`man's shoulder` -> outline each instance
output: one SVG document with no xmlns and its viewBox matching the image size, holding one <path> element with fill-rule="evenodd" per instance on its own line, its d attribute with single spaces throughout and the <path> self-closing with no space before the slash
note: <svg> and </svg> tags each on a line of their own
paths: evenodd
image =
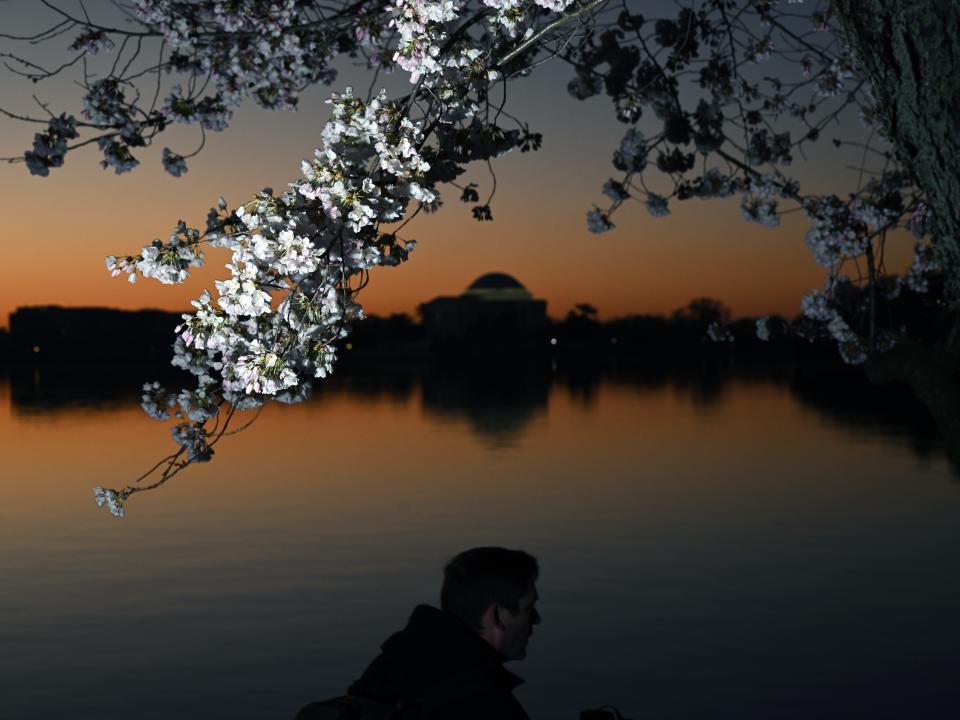
<svg viewBox="0 0 960 720">
<path fill-rule="evenodd" d="M 528 716 L 509 688 L 501 684 L 482 678 L 472 678 L 448 685 L 439 685 L 430 689 L 420 698 L 415 716 L 424 720 L 529 720 Z"/>
<path fill-rule="evenodd" d="M 523 681 L 503 666 L 503 657 L 460 620 L 444 611 L 423 604 L 414 610 L 405 628 L 391 636 L 382 646 L 382 651 L 348 692 L 411 709 L 409 716 L 443 720 L 526 720 L 527 716 L 511 691 Z"/>
</svg>

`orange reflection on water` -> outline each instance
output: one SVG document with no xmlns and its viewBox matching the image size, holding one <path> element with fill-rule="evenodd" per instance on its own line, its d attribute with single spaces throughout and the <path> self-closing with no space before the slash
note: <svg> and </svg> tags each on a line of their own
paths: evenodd
<svg viewBox="0 0 960 720">
<path fill-rule="evenodd" d="M 599 383 L 571 389 L 545 377 L 546 388 L 490 403 L 497 385 L 475 393 L 428 376 L 404 389 L 378 393 L 327 384 L 318 398 L 297 406 L 269 405 L 253 427 L 219 445 L 213 462 L 192 467 L 160 489 L 132 497 L 122 522 L 93 505 L 94 485 L 121 487 L 174 446 L 164 425 L 148 419 L 131 398 L 114 407 L 37 410 L 11 404 L 10 385 L 0 382 L 0 429 L 4 458 L 0 512 L 0 603 L 10 628 L 21 628 L 21 650 L 40 662 L 36 645 L 78 628 L 120 620 L 135 633 L 112 640 L 103 667 L 127 667 L 128 658 L 162 658 L 137 646 L 139 636 L 171 636 L 176 654 L 194 646 L 196 634 L 223 642 L 244 642 L 253 615 L 262 634 L 276 626 L 309 627 L 321 637 L 349 638 L 356 655 L 355 629 L 376 620 L 376 642 L 399 622 L 411 603 L 434 598 L 437 570 L 456 549 L 485 543 L 524 547 L 544 558 L 545 613 L 557 613 L 557 638 L 591 617 L 587 637 L 597 633 L 592 617 L 611 617 L 604 631 L 615 646 L 621 642 L 625 623 L 665 623 L 679 633 L 692 606 L 712 617 L 718 603 L 754 603 L 739 623 L 753 623 L 754 612 L 788 601 L 802 604 L 788 583 L 782 598 L 766 577 L 797 578 L 798 587 L 832 588 L 853 566 L 881 579 L 892 549 L 908 539 L 923 546 L 954 529 L 960 499 L 941 458 L 919 463 L 904 442 L 877 435 L 856 435 L 801 405 L 781 386 L 735 382 L 719 386 Z M 278 621 L 274 602 L 299 614 Z M 607 587 L 583 606 L 585 587 Z M 70 658 L 93 652 L 78 640 Z M 593 648 L 593 662 L 602 662 L 603 648 Z"/>
<path fill-rule="evenodd" d="M 783 388 L 770 385 L 733 385 L 712 398 L 692 387 L 600 385 L 587 394 L 557 388 L 516 405 L 498 419 L 483 408 L 441 409 L 420 386 L 392 396 L 363 396 L 335 386 L 305 405 L 268 406 L 251 428 L 218 444 L 213 462 L 191 466 L 160 489 L 132 497 L 125 522 L 115 522 L 92 504 L 92 486 L 122 487 L 175 447 L 165 424 L 151 421 L 131 399 L 118 407 L 43 411 L 11 409 L 9 384 L 2 383 L 0 430 L 4 446 L 2 534 L 8 538 L 85 533 L 123 538 L 170 529 L 200 535 L 216 531 L 228 534 L 251 528 L 318 526 L 330 532 L 400 528 L 423 521 L 483 534 L 530 522 L 545 532 L 563 531 L 566 522 L 614 521 L 638 528 L 670 522 L 723 525 L 760 510 L 790 518 L 821 511 L 825 484 L 838 504 L 863 492 L 858 486 L 835 482 L 847 466 L 881 466 L 892 458 L 904 463 L 903 448 L 854 442 L 790 400 Z M 235 424 L 243 424 L 249 412 L 240 414 Z"/>
</svg>

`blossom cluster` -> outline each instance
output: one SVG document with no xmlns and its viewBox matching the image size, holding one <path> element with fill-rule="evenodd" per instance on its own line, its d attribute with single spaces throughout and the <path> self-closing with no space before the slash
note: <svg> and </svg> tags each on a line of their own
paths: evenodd
<svg viewBox="0 0 960 720">
<path fill-rule="evenodd" d="M 495 13 L 492 18 L 492 24 L 501 28 L 510 37 L 517 35 L 521 27 L 528 21 L 531 14 L 529 3 L 522 2 L 522 0 L 483 0 L 483 4 L 493 9 Z M 546 10 L 557 13 L 562 12 L 571 5 L 573 0 L 533 0 L 535 5 Z"/>
<path fill-rule="evenodd" d="M 172 363 L 196 376 L 197 388 L 170 392 L 155 382 L 144 385 L 142 407 L 153 419 L 181 419 L 171 432 L 190 462 L 207 461 L 212 455 L 212 442 L 204 424 L 218 413 L 222 401 L 238 409 L 258 406 L 271 397 L 290 403 L 308 398 L 312 379 L 325 377 L 333 370 L 337 342 L 348 333 L 351 323 L 364 317 L 362 307 L 356 303 L 349 282 L 354 275 L 408 254 L 414 245 L 391 234 L 382 242 L 378 225 L 402 219 L 411 201 L 427 204 L 437 201 L 429 166 L 421 152 L 424 138 L 420 125 L 411 121 L 402 105 L 389 101 L 384 91 L 369 101 L 355 97 L 350 89 L 331 98 L 332 116 L 321 132 L 322 146 L 302 166 L 302 177 L 277 196 L 268 188 L 231 214 L 223 198 L 211 212 L 206 234 L 180 222 L 167 243 L 156 240 L 137 256 L 107 257 L 107 269 L 115 276 L 125 273 L 132 282 L 139 274 L 167 283 L 184 282 L 191 267 L 204 263 L 204 244 L 230 251 L 229 277 L 215 281 L 217 298 L 204 291 L 178 328 Z M 123 508 L 109 490 L 97 496 L 103 506 Z"/>
<path fill-rule="evenodd" d="M 131 256 L 122 257 L 110 256 L 106 257 L 106 267 L 114 277 L 126 272 L 128 281 L 132 283 L 136 282 L 138 272 L 145 277 L 151 277 L 165 284 L 179 284 L 186 280 L 189 275 L 188 267 L 201 267 L 205 259 L 203 252 L 198 246 L 196 238 L 187 242 L 182 242 L 175 235 L 169 244 L 164 244 L 158 240 L 142 249 L 139 257 Z"/>
<path fill-rule="evenodd" d="M 82 51 L 92 55 L 96 55 L 101 52 L 109 52 L 114 49 L 115 45 L 105 31 L 90 28 L 86 28 L 74 41 L 69 47 L 70 50 L 77 51 Z"/>
<path fill-rule="evenodd" d="M 130 104 L 124 95 L 122 83 L 116 77 L 107 77 L 93 82 L 88 86 L 86 94 L 83 99 L 83 108 L 82 115 L 88 120 L 98 126 L 122 126 L 130 121 Z"/>
<path fill-rule="evenodd" d="M 718 321 L 715 321 L 710 323 L 707 329 L 707 335 L 710 340 L 716 343 L 730 343 L 734 342 L 734 338 L 732 332 Z"/>
<path fill-rule="evenodd" d="M 390 25 L 398 30 L 399 40 L 393 59 L 399 66 L 408 72 L 412 83 L 418 83 L 422 75 L 432 75 L 443 71 L 440 60 L 441 46 L 447 38 L 446 25 L 458 17 L 458 6 L 451 0 L 441 0 L 437 3 L 423 0 L 398 0 L 394 6 L 395 16 Z"/>
<path fill-rule="evenodd" d="M 171 433 L 176 443 L 182 447 L 186 452 L 188 460 L 192 462 L 206 462 L 212 458 L 213 450 L 207 439 L 207 431 L 201 424 L 185 422 L 176 425 L 171 429 Z"/>
<path fill-rule="evenodd" d="M 149 276 L 166 283 L 181 283 L 204 258 L 202 243 L 230 250 L 229 278 L 216 281 L 217 299 L 204 291 L 179 328 L 173 363 L 197 376 L 199 389 L 174 395 L 151 383 L 144 387 L 144 408 L 152 417 L 167 418 L 178 404 L 176 415 L 192 421 L 177 426 L 176 437 L 195 459 L 207 456 L 196 434 L 187 431 L 215 415 L 217 395 L 232 403 L 258 404 L 265 398 L 308 385 L 311 377 L 326 377 L 336 357 L 336 343 L 363 314 L 349 288 L 350 277 L 380 264 L 384 256 L 376 241 L 378 224 L 401 219 L 410 200 L 431 203 L 437 198 L 425 176 L 430 167 L 419 151 L 423 137 L 419 126 L 382 92 L 367 103 L 348 90 L 331 98 L 332 116 L 322 131 L 323 144 L 312 160 L 302 162 L 303 177 L 278 197 L 269 188 L 231 215 L 220 218 L 205 236 L 181 222 L 167 243 L 155 241 L 137 256 L 107 257 L 107 267 L 114 275 Z"/>
<path fill-rule="evenodd" d="M 829 334 L 837 343 L 841 355 L 848 364 L 861 364 L 867 360 L 867 348 L 861 337 L 851 328 L 838 309 L 831 303 L 829 294 L 819 290 L 813 290 L 804 296 L 801 305 L 802 311 L 804 316 L 823 325 Z"/>
<path fill-rule="evenodd" d="M 647 162 L 648 150 L 645 138 L 639 128 L 631 127 L 622 138 L 619 148 L 614 152 L 613 165 L 619 169 L 629 172 L 641 172 L 645 169 Z"/>
<path fill-rule="evenodd" d="M 932 247 L 919 241 L 914 248 L 914 257 L 910 267 L 903 278 L 896 278 L 913 292 L 920 293 L 927 293 L 930 289 L 930 276 L 940 270 L 939 265 L 934 258 Z"/>
<path fill-rule="evenodd" d="M 94 490 L 94 496 L 97 506 L 107 509 L 113 515 L 119 518 L 123 518 L 125 513 L 124 504 L 131 493 L 131 488 L 118 491 L 97 486 Z"/>
<path fill-rule="evenodd" d="M 744 219 L 768 227 L 777 227 L 780 221 L 777 212 L 779 198 L 788 197 L 796 192 L 796 186 L 778 173 L 765 174 L 767 175 L 751 176 L 741 185 L 744 185 L 741 202 L 741 212 Z"/>
<path fill-rule="evenodd" d="M 245 97 L 252 96 L 258 104 L 269 109 L 291 109 L 297 107 L 300 90 L 317 81 L 333 81 L 335 74 L 329 66 L 333 51 L 329 46 L 332 40 L 307 12 L 307 5 L 296 0 L 278 0 L 274 2 L 260 2 L 256 0 L 207 0 L 196 3 L 184 3 L 171 0 L 135 0 L 133 4 L 136 15 L 143 24 L 158 31 L 174 53 L 173 65 L 211 75 L 216 83 L 216 93 L 205 98 L 206 104 L 220 107 L 203 107 L 203 102 L 194 105 L 191 116 L 209 123 L 218 118 L 224 123 L 229 119 L 224 107 L 238 105 Z M 165 106 L 171 119 L 183 120 L 183 106 L 179 112 L 169 110 L 179 96 L 175 93 Z"/>
<path fill-rule="evenodd" d="M 50 167 L 62 167 L 68 147 L 68 141 L 78 137 L 77 122 L 75 117 L 63 114 L 49 120 L 47 130 L 34 136 L 33 149 L 24 154 L 25 162 L 32 175 L 48 176 Z"/>
<path fill-rule="evenodd" d="M 605 232 L 614 228 L 614 224 L 609 219 L 608 214 L 603 212 L 598 208 L 594 208 L 587 213 L 587 229 L 591 232 L 597 234 Z"/>
<path fill-rule="evenodd" d="M 187 172 L 187 165 L 183 156 L 172 151 L 167 147 L 163 148 L 162 161 L 164 168 L 169 174 L 175 177 L 179 177 L 183 174 Z"/>
<path fill-rule="evenodd" d="M 517 37 L 522 29 L 524 38 L 533 34 L 533 25 L 544 12 L 561 13 L 572 4 L 572 0 L 482 0 L 482 5 L 489 9 L 483 16 L 490 35 L 484 39 L 481 47 L 472 46 L 467 34 L 454 38 L 455 23 L 468 13 L 468 3 L 449 0 L 395 0 L 390 6 L 392 17 L 389 26 L 396 29 L 398 40 L 391 60 L 408 72 L 411 84 L 421 83 L 428 87 L 440 84 L 442 79 L 473 77 L 488 81 L 495 80 L 499 75 L 497 70 L 487 66 L 490 41 L 502 32 L 508 40 Z M 457 95 L 448 86 L 457 84 L 456 80 L 448 85 L 445 98 L 448 102 Z"/>
<path fill-rule="evenodd" d="M 768 314 L 767 316 L 763 316 L 757 319 L 755 323 L 756 334 L 757 338 L 763 342 L 769 342 L 771 336 L 771 332 L 769 324 L 770 320 L 770 316 Z"/>
<path fill-rule="evenodd" d="M 131 153 L 128 145 L 111 137 L 110 136 L 98 138 L 98 146 L 104 154 L 104 158 L 101 162 L 101 165 L 104 169 L 112 167 L 117 175 L 130 171 L 139 165 L 139 161 Z"/>
<path fill-rule="evenodd" d="M 807 198 L 803 205 L 807 217 L 813 221 L 813 227 L 807 232 L 805 240 L 817 263 L 828 269 L 836 268 L 844 259 L 858 257 L 865 252 L 870 239 L 863 224 L 855 221 L 848 205 L 835 195 Z"/>
</svg>

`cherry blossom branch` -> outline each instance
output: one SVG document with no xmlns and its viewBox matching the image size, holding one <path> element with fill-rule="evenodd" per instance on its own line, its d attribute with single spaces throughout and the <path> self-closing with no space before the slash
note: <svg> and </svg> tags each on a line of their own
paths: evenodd
<svg viewBox="0 0 960 720">
<path fill-rule="evenodd" d="M 499 59 L 494 65 L 494 69 L 500 69 L 516 57 L 531 47 L 547 34 L 571 21 L 602 7 L 611 0 L 592 0 L 574 11 L 562 16 L 551 22 L 522 42 L 515 48 Z"/>
</svg>

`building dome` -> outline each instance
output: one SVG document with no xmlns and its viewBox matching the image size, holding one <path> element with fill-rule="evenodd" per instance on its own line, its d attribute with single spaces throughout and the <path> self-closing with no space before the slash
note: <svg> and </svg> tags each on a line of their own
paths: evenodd
<svg viewBox="0 0 960 720">
<path fill-rule="evenodd" d="M 485 274 L 479 277 L 468 287 L 467 292 L 478 290 L 496 290 L 500 289 L 521 290 L 526 290 L 522 284 L 510 275 L 504 273 L 495 272 Z"/>
<path fill-rule="evenodd" d="M 420 311 L 427 334 L 431 342 L 467 342 L 480 339 L 488 339 L 498 332 L 504 337 L 512 337 L 515 346 L 518 332 L 528 339 L 541 337 L 537 334 L 545 331 L 547 326 L 546 301 L 535 298 L 516 278 L 504 273 L 494 272 L 482 275 L 474 280 L 462 295 L 449 297 L 439 297 L 420 305 Z"/>
<path fill-rule="evenodd" d="M 464 295 L 470 298 L 486 300 L 532 300 L 532 295 L 520 282 L 508 274 L 495 272 L 485 274 L 476 279 L 467 289 Z"/>
</svg>

